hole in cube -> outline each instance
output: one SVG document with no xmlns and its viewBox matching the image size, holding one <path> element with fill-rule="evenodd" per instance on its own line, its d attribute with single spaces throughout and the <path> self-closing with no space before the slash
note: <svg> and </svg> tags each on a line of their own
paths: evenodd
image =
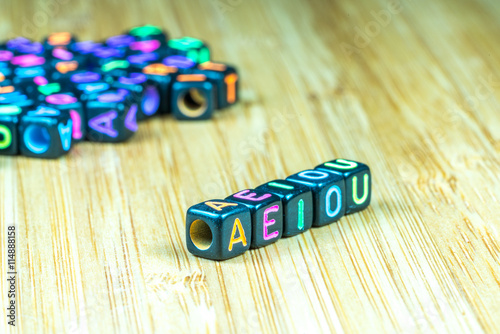
<svg viewBox="0 0 500 334">
<path fill-rule="evenodd" d="M 196 117 L 202 115 L 206 111 L 207 107 L 207 98 L 206 94 L 202 91 L 196 88 L 192 88 L 179 95 L 178 101 L 178 105 L 181 112 L 185 115 L 189 117 Z"/>
<path fill-rule="evenodd" d="M 160 103 L 160 95 L 158 89 L 154 86 L 151 85 L 146 87 L 144 95 L 141 104 L 143 112 L 145 115 L 150 116 L 156 113 L 159 107 Z"/>
<path fill-rule="evenodd" d="M 24 142 L 27 148 L 34 153 L 41 154 L 45 152 L 49 149 L 50 145 L 50 135 L 47 128 L 39 125 L 31 124 L 26 129 L 24 132 Z"/>
<path fill-rule="evenodd" d="M 191 224 L 190 229 L 190 236 L 193 243 L 198 249 L 202 250 L 206 250 L 211 247 L 213 237 L 211 229 L 205 221 L 198 219 Z"/>
</svg>

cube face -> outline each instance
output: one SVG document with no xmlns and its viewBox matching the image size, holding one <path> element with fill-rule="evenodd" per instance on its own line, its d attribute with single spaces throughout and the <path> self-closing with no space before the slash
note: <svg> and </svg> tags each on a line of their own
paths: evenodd
<svg viewBox="0 0 500 334">
<path fill-rule="evenodd" d="M 51 79 L 57 81 L 67 80 L 71 75 L 86 68 L 86 57 L 69 51 L 64 48 L 57 47 L 51 51 L 47 59 L 46 69 L 50 74 Z"/>
<path fill-rule="evenodd" d="M 284 180 L 274 180 L 255 188 L 259 191 L 272 193 L 280 198 L 283 204 L 283 211 L 284 215 L 283 226 L 283 237 L 290 237 L 304 232 L 312 226 L 314 210 L 314 206 L 312 193 L 308 187 L 299 184 Z"/>
<path fill-rule="evenodd" d="M 163 45 L 167 42 L 167 34 L 160 28 L 156 26 L 150 25 L 144 25 L 142 26 L 138 26 L 131 29 L 127 32 L 130 36 L 134 36 L 135 40 L 140 41 L 157 40 Z"/>
<path fill-rule="evenodd" d="M 22 111 L 18 106 L 12 105 L 0 105 L 0 155 L 15 155 L 19 154 L 18 131 L 18 124 L 20 115 Z"/>
<path fill-rule="evenodd" d="M 33 54 L 42 56 L 44 54 L 45 50 L 42 44 L 38 42 L 32 42 L 30 41 L 26 43 L 22 43 L 18 45 L 17 46 L 15 50 L 16 54 L 22 55 L 23 54 Z"/>
<path fill-rule="evenodd" d="M 23 90 L 29 85 L 32 85 L 35 77 L 45 77 L 47 74 L 44 68 L 40 66 L 34 67 L 18 67 L 14 69 L 14 76 L 12 81 L 14 85 Z"/>
<path fill-rule="evenodd" d="M 162 56 L 166 56 L 169 50 L 158 40 L 153 39 L 149 40 L 135 41 L 129 45 L 128 53 L 132 55 L 142 54 L 155 52 Z"/>
<path fill-rule="evenodd" d="M 126 75 L 127 76 L 122 76 L 111 78 L 111 85 L 115 88 L 120 88 L 129 90 L 134 98 L 138 102 L 137 120 L 140 121 L 145 120 L 159 113 L 161 100 L 160 90 L 157 84 L 153 80 L 148 80 L 146 74 L 133 72 Z"/>
<path fill-rule="evenodd" d="M 100 67 L 110 62 L 115 60 L 119 61 L 123 59 L 125 55 L 124 51 L 118 49 L 102 46 L 93 51 L 88 58 L 89 65 L 95 67 Z"/>
<path fill-rule="evenodd" d="M 0 85 L 3 86 L 8 86 L 12 84 L 12 70 L 8 67 L 1 67 L 1 63 L 0 66 Z"/>
<path fill-rule="evenodd" d="M 94 100 L 88 102 L 86 107 L 87 129 L 87 138 L 89 141 L 108 142 L 121 142 L 130 138 L 137 131 L 138 127 L 136 117 L 138 108 L 137 104 L 129 98 L 129 92 L 125 90 L 110 90 L 101 94 Z"/>
<path fill-rule="evenodd" d="M 346 198 L 346 213 L 348 214 L 360 211 L 366 208 L 370 204 L 371 198 L 371 175 L 369 167 L 362 163 L 344 159 L 337 159 L 332 161 L 326 162 L 316 167 L 317 170 L 326 171 L 337 175 L 341 175 L 345 178 Z"/>
<path fill-rule="evenodd" d="M 179 73 L 184 74 L 189 74 L 195 67 L 196 63 L 192 60 L 191 59 L 184 56 L 175 55 L 173 56 L 169 56 L 163 59 L 162 62 L 165 66 L 173 67 L 177 69 Z"/>
<path fill-rule="evenodd" d="M 266 246 L 277 241 L 281 238 L 283 230 L 283 214 L 282 203 L 279 197 L 270 193 L 255 190 L 247 189 L 232 195 L 226 198 L 227 201 L 243 204 L 249 208 L 252 216 L 252 237 L 251 248 L 258 248 Z"/>
<path fill-rule="evenodd" d="M 61 47 L 66 48 L 71 48 L 73 44 L 75 44 L 77 41 L 76 37 L 71 34 L 72 33 L 66 32 L 54 32 L 49 35 L 44 41 L 43 45 L 46 50 L 51 51 L 55 48 Z"/>
<path fill-rule="evenodd" d="M 0 50 L 0 68 L 2 69 L 11 68 L 12 66 L 10 62 L 14 56 L 13 52 L 12 52 L 8 50 Z"/>
<path fill-rule="evenodd" d="M 148 79 L 148 84 L 155 87 L 159 94 L 160 98 L 160 103 L 158 113 L 161 114 L 167 114 L 171 112 L 171 87 L 174 80 L 177 74 L 177 68 L 169 66 L 159 63 L 154 63 L 148 65 L 142 69 L 142 73 L 146 75 Z"/>
<path fill-rule="evenodd" d="M 142 53 L 134 55 L 131 55 L 127 57 L 127 61 L 129 62 L 132 69 L 136 69 L 137 70 L 142 71 L 143 68 L 153 63 L 154 63 L 158 62 L 160 58 L 159 54 L 155 52 L 150 52 L 152 53 Z"/>
<path fill-rule="evenodd" d="M 215 105 L 215 96 L 214 87 L 207 79 L 204 75 L 198 74 L 181 74 L 176 77 L 176 81 L 173 83 L 171 93 L 171 107 L 174 117 L 180 120 L 204 120 L 209 119 L 212 117 Z"/>
<path fill-rule="evenodd" d="M 190 37 L 184 37 L 179 39 L 172 39 L 168 41 L 168 46 L 172 54 L 184 56 L 190 59 L 196 63 L 202 63 L 210 61 L 210 51 L 208 47 L 205 43 L 198 39 Z"/>
<path fill-rule="evenodd" d="M 228 259 L 241 254 L 250 248 L 252 231 L 251 218 L 250 209 L 244 205 L 221 200 L 212 200 L 197 204 L 188 209 L 186 219 L 186 242 L 188 250 L 195 255 L 210 259 L 219 260 Z"/>
<path fill-rule="evenodd" d="M 119 49 L 123 49 L 124 52 L 127 48 L 128 48 L 131 43 L 135 42 L 135 38 L 133 36 L 127 35 L 114 35 L 116 36 L 109 37 L 106 41 L 106 45 L 109 47 Z"/>
<path fill-rule="evenodd" d="M 345 200 L 345 187 L 344 178 L 340 175 L 318 170 L 307 170 L 294 174 L 286 178 L 287 181 L 304 185 L 310 189 L 313 195 L 314 207 L 314 211 L 313 226 L 321 226 L 329 224 L 336 221 L 344 216 L 346 207 Z"/>
<path fill-rule="evenodd" d="M 92 41 L 79 41 L 81 42 L 76 42 L 69 47 L 68 49 L 78 54 L 82 55 L 86 55 L 91 53 L 103 46 L 102 43 L 100 43 Z"/>
<path fill-rule="evenodd" d="M 101 66 L 100 69 L 103 74 L 106 75 L 117 77 L 122 76 L 127 76 L 130 65 L 128 61 L 127 60 L 119 59 L 111 59 L 108 61 L 103 61 Z"/>
<path fill-rule="evenodd" d="M 70 93 L 59 93 L 57 94 L 52 94 L 45 97 L 44 101 L 46 105 L 50 107 L 58 110 L 69 115 L 72 121 L 72 134 L 73 142 L 79 142 L 85 139 L 86 133 L 86 116 L 81 102 L 76 98 L 74 94 Z M 45 86 L 41 86 L 42 89 Z"/>
<path fill-rule="evenodd" d="M 4 88 L 13 88 L 12 86 L 9 86 L 5 87 L 0 87 L 0 105 L 14 105 L 19 107 L 24 110 L 28 110 L 29 109 L 33 106 L 34 102 L 25 95 L 18 91 L 12 91 L 12 93 L 8 93 L 4 94 L 1 93 Z"/>
<path fill-rule="evenodd" d="M 222 109 L 230 106 L 234 104 L 238 101 L 238 75 L 235 68 L 225 64 L 211 62 L 207 62 L 202 64 L 198 65 L 197 69 L 193 71 L 193 73 L 202 74 L 206 76 L 214 85 L 216 87 L 217 103 L 217 108 Z"/>
<path fill-rule="evenodd" d="M 70 116 L 55 109 L 43 106 L 39 106 L 36 110 L 29 111 L 27 114 L 22 116 L 19 127 L 20 141 L 19 145 L 21 154 L 29 157 L 46 158 L 57 158 L 68 153 L 72 145 L 72 122 Z"/>
</svg>

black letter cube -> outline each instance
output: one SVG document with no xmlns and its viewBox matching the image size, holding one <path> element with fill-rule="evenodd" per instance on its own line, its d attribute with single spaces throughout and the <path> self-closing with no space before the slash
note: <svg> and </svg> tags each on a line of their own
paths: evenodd
<svg viewBox="0 0 500 334">
<path fill-rule="evenodd" d="M 177 76 L 172 86 L 171 98 L 172 96 L 171 104 L 172 112 L 175 117 L 180 120 L 205 120 L 211 118 L 215 107 L 215 93 L 213 84 L 208 81 L 207 77 L 201 74 L 182 74 Z"/>
<path fill-rule="evenodd" d="M 244 205 L 221 200 L 210 200 L 193 206 L 188 209 L 186 219 L 186 241 L 188 250 L 195 255 L 209 259 L 220 260 L 228 259 L 241 254 L 250 248 L 252 227 L 250 210 Z"/>
<path fill-rule="evenodd" d="M 27 114 L 22 116 L 19 127 L 20 139 L 20 153 L 25 156 L 43 158 L 57 158 L 65 154 L 70 150 L 72 143 L 72 121 L 68 114 L 63 113 L 58 110 L 44 106 L 39 106 L 36 110 L 28 111 Z"/>
<path fill-rule="evenodd" d="M 58 110 L 69 115 L 73 123 L 72 136 L 74 142 L 78 142 L 82 141 L 85 137 L 86 133 L 86 116 L 81 102 L 76 98 L 74 94 L 70 93 L 59 93 L 57 94 L 52 94 L 45 97 L 45 104 L 50 107 Z"/>
<path fill-rule="evenodd" d="M 321 226 L 329 224 L 341 218 L 345 213 L 345 189 L 344 178 L 340 175 L 329 173 L 324 171 L 314 170 L 306 170 L 287 177 L 286 180 L 307 186 L 313 192 L 314 208 L 314 215 L 313 226 Z"/>
<path fill-rule="evenodd" d="M 293 236 L 303 232 L 311 228 L 313 220 L 314 206 L 312 193 L 307 186 L 302 185 L 284 180 L 275 180 L 264 184 L 256 188 L 257 191 L 268 192 L 280 197 L 283 204 L 284 221 L 283 224 L 283 237 Z"/>
<path fill-rule="evenodd" d="M 170 113 L 171 90 L 172 83 L 175 77 L 177 72 L 177 68 L 159 63 L 150 64 L 143 68 L 142 72 L 146 75 L 150 83 L 150 85 L 155 86 L 160 94 L 160 101 L 159 114 L 165 114 Z"/>
<path fill-rule="evenodd" d="M 149 118 L 157 114 L 160 108 L 161 97 L 159 88 L 157 84 L 151 80 L 147 79 L 146 75 L 142 73 L 136 73 L 132 72 L 124 76 L 113 77 L 109 77 L 108 80 L 113 87 L 119 89 L 125 89 L 131 92 L 134 98 L 139 102 L 138 106 L 137 119 L 139 121 Z"/>
<path fill-rule="evenodd" d="M 95 100 L 89 101 L 86 105 L 87 131 L 87 138 L 90 141 L 105 142 L 121 142 L 127 140 L 136 132 L 138 128 L 136 118 L 138 107 L 137 103 L 132 99 L 130 94 L 127 90 L 122 89 L 118 90 L 109 90 L 97 96 Z"/>
<path fill-rule="evenodd" d="M 332 161 L 326 162 L 316 167 L 317 170 L 327 171 L 334 174 L 343 176 L 345 180 L 346 196 L 346 213 L 349 214 L 365 209 L 370 204 L 371 198 L 371 175 L 369 167 L 362 163 L 344 159 L 337 159 Z"/>
<path fill-rule="evenodd" d="M 198 39 L 190 37 L 185 37 L 178 39 L 172 39 L 168 41 L 168 45 L 171 54 L 184 56 L 190 59 L 199 64 L 210 61 L 210 52 L 208 47 L 205 43 Z"/>
<path fill-rule="evenodd" d="M 281 238 L 283 227 L 283 213 L 281 201 L 279 197 L 268 192 L 247 189 L 227 197 L 226 200 L 237 203 L 243 204 L 250 209 L 252 218 L 252 229 L 251 248 L 257 248 L 265 246 L 275 242 Z"/>
<path fill-rule="evenodd" d="M 0 105 L 0 155 L 16 155 L 19 153 L 18 134 L 18 124 L 20 115 L 22 111 L 20 107 L 13 105 Z"/>
<path fill-rule="evenodd" d="M 235 68 L 226 64 L 210 62 L 200 64 L 192 73 L 203 74 L 213 83 L 216 88 L 217 101 L 216 108 L 221 109 L 228 107 L 234 104 L 238 101 L 238 75 Z"/>
</svg>

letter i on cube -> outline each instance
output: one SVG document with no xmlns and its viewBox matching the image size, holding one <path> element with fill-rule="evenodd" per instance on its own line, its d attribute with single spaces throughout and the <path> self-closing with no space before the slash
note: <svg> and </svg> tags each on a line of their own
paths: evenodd
<svg viewBox="0 0 500 334">
<path fill-rule="evenodd" d="M 309 188 L 313 195 L 314 203 L 314 213 L 313 226 L 321 226 L 329 224 L 341 218 L 345 213 L 345 195 L 344 197 L 345 187 L 344 178 L 340 175 L 319 170 L 306 170 L 287 177 L 286 180 L 295 183 L 303 185 Z"/>
<path fill-rule="evenodd" d="M 312 193 L 307 186 L 284 180 L 274 180 L 256 188 L 256 190 L 272 193 L 281 199 L 283 207 L 283 237 L 290 237 L 302 233 L 312 227 L 314 206 Z"/>
</svg>

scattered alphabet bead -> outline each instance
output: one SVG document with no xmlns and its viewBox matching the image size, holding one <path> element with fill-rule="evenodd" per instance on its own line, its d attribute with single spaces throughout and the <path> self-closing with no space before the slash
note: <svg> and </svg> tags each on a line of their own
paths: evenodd
<svg viewBox="0 0 500 334">
<path fill-rule="evenodd" d="M 346 159 L 338 159 L 321 164 L 314 169 L 302 171 L 289 176 L 284 180 L 273 180 L 255 188 L 243 190 L 232 195 L 223 200 L 210 200 L 194 205 L 188 209 L 186 217 L 186 239 L 187 249 L 196 256 L 216 260 L 225 260 L 241 254 L 250 248 L 260 248 L 276 242 L 282 237 L 290 237 L 304 232 L 313 226 L 317 227 L 327 225 L 337 221 L 346 214 L 350 214 L 365 209 L 370 203 L 372 190 L 370 169 L 366 164 Z"/>
<path fill-rule="evenodd" d="M 104 42 L 82 41 L 69 32 L 53 32 L 40 42 L 18 37 L 0 44 L 0 155 L 15 155 L 20 154 L 31 157 L 56 158 L 68 153 L 73 145 L 84 140 L 99 142 L 119 142 L 129 139 L 137 131 L 139 122 L 161 114 L 171 114 L 178 120 L 205 120 L 212 117 L 215 110 L 226 108 L 238 100 L 238 76 L 235 68 L 225 64 L 212 62 L 210 50 L 206 43 L 196 38 L 186 37 L 171 40 L 163 29 L 149 24 L 132 28 L 122 33 L 108 38 Z"/>
</svg>

